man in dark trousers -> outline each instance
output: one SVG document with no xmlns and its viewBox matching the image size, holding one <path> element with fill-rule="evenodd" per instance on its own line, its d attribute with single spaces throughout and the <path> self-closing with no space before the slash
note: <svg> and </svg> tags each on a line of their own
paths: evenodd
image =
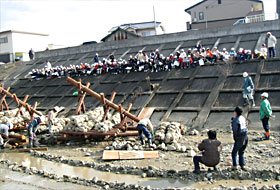
<svg viewBox="0 0 280 190">
<path fill-rule="evenodd" d="M 198 146 L 199 151 L 203 151 L 202 156 L 195 156 L 194 155 L 193 160 L 195 166 L 195 170 L 192 172 L 198 174 L 200 173 L 200 170 L 199 163 L 203 163 L 205 165 L 209 167 L 214 167 L 215 171 L 216 170 L 216 166 L 220 161 L 220 153 L 222 149 L 222 146 L 220 141 L 216 139 L 216 131 L 212 130 L 207 131 L 208 139 L 204 139 Z"/>
<path fill-rule="evenodd" d="M 141 144 L 144 145 L 145 145 L 145 142 L 143 134 L 143 132 L 146 137 L 147 137 L 149 146 L 152 147 L 152 136 L 154 135 L 153 130 L 153 126 L 150 120 L 146 118 L 145 118 L 141 120 L 140 120 L 137 126 L 137 128 L 140 140 L 141 140 Z"/>
<path fill-rule="evenodd" d="M 263 127 L 265 131 L 265 135 L 264 140 L 269 140 L 270 136 L 269 122 L 269 118 L 272 117 L 272 111 L 270 103 L 268 100 L 268 93 L 265 92 L 261 94 L 261 101 L 259 113 L 260 119 L 262 122 Z"/>
<path fill-rule="evenodd" d="M 32 48 L 31 48 L 28 53 L 29 55 L 30 60 L 33 60 L 34 58 L 34 52 Z"/>
<path fill-rule="evenodd" d="M 37 117 L 33 120 L 31 122 L 28 126 L 27 130 L 28 130 L 29 146 L 29 148 L 35 147 L 39 147 L 38 146 L 36 142 L 36 134 L 35 134 L 37 129 L 40 124 L 44 122 L 44 117 L 42 116 L 38 117 Z"/>
<path fill-rule="evenodd" d="M 244 153 L 248 143 L 248 137 L 247 135 L 248 131 L 247 126 L 247 122 L 245 118 L 242 115 L 243 110 L 241 108 L 237 107 L 236 107 L 234 111 L 235 116 L 232 120 L 231 124 L 233 133 L 234 145 L 232 152 L 232 160 L 233 164 L 232 168 L 233 170 L 237 170 L 237 152 L 239 156 L 239 164 L 242 170 L 246 170 L 245 165 Z"/>
<path fill-rule="evenodd" d="M 4 149 L 6 144 L 9 139 L 9 129 L 13 128 L 13 124 L 10 122 L 8 122 L 4 124 L 0 124 L 0 143 L 1 149 Z M 4 144 L 4 139 L 6 139 L 6 141 Z"/>
</svg>

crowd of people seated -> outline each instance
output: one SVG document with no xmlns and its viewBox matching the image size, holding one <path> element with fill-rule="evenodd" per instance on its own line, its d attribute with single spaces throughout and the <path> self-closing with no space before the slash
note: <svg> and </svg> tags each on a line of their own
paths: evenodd
<svg viewBox="0 0 280 190">
<path fill-rule="evenodd" d="M 227 63 L 230 61 L 235 60 L 242 61 L 252 59 L 266 59 L 267 53 L 267 49 L 265 43 L 260 50 L 255 50 L 252 54 L 251 50 L 246 50 L 241 48 L 236 52 L 234 48 L 231 48 L 229 53 L 225 47 L 220 52 L 216 46 L 211 52 L 210 48 L 205 48 L 198 42 L 193 49 L 191 47 L 186 51 L 183 49 L 166 57 L 157 49 L 148 53 L 141 50 L 133 57 L 131 54 L 128 60 L 122 59 L 117 60 L 112 53 L 106 58 L 100 59 L 97 52 L 93 59 L 92 64 L 84 63 L 80 63 L 79 65 L 61 66 L 52 67 L 50 62 L 48 60 L 45 67 L 41 69 L 34 69 L 29 73 L 33 79 L 46 78 L 52 78 L 66 76 L 96 75 L 99 75 L 105 73 L 110 73 L 114 74 L 136 72 L 149 72 L 169 71 L 172 69 L 184 69 L 198 67 L 196 66 L 207 64 L 213 64 L 219 62 Z"/>
</svg>

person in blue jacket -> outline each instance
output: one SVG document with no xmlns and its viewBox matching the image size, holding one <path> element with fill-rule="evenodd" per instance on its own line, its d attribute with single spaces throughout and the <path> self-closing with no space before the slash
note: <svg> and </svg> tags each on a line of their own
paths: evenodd
<svg viewBox="0 0 280 190">
<path fill-rule="evenodd" d="M 38 146 L 36 142 L 36 131 L 39 125 L 44 122 L 44 118 L 42 115 L 41 117 L 37 117 L 31 121 L 27 128 L 29 141 L 29 148 L 35 147 L 39 147 Z"/>
<path fill-rule="evenodd" d="M 249 105 L 249 99 L 252 103 L 252 107 L 255 107 L 255 103 L 253 95 L 254 91 L 254 85 L 252 79 L 248 74 L 249 73 L 245 72 L 243 74 L 243 86 L 242 84 L 243 90 L 243 96 L 244 102 L 243 106 L 245 107 L 245 106 Z"/>
<path fill-rule="evenodd" d="M 234 146 L 232 150 L 232 160 L 233 164 L 232 169 L 235 170 L 237 169 L 238 162 L 237 157 L 237 152 L 239 156 L 239 164 L 242 170 L 247 170 L 245 167 L 245 162 L 244 153 L 248 143 L 248 139 L 247 132 L 248 134 L 247 122 L 245 118 L 242 115 L 243 110 L 241 108 L 237 107 L 236 107 L 234 111 L 235 117 L 233 118 L 232 119 L 231 125 L 233 133 L 234 145 Z"/>
</svg>

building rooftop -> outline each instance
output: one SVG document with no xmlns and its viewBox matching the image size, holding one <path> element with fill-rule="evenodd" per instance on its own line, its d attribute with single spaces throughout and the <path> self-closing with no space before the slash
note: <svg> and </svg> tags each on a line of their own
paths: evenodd
<svg viewBox="0 0 280 190">
<path fill-rule="evenodd" d="M 0 34 L 9 33 L 18 33 L 25 34 L 36 35 L 45 36 L 49 36 L 49 34 L 38 33 L 30 32 L 15 30 L 7 30 L 5 31 L 1 31 Z"/>
</svg>

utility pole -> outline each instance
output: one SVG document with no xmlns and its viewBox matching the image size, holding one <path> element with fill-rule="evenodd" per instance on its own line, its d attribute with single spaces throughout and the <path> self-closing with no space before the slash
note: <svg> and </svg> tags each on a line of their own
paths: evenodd
<svg viewBox="0 0 280 190">
<path fill-rule="evenodd" d="M 154 21 L 154 25 L 155 35 L 157 35 L 156 26 L 155 13 L 155 9 L 153 4 L 153 9 Z"/>
<path fill-rule="evenodd" d="M 276 4 L 276 11 L 278 15 L 278 19 L 280 19 L 280 15 L 279 17 L 280 13 L 280 0 L 275 0 L 277 1 Z"/>
</svg>

